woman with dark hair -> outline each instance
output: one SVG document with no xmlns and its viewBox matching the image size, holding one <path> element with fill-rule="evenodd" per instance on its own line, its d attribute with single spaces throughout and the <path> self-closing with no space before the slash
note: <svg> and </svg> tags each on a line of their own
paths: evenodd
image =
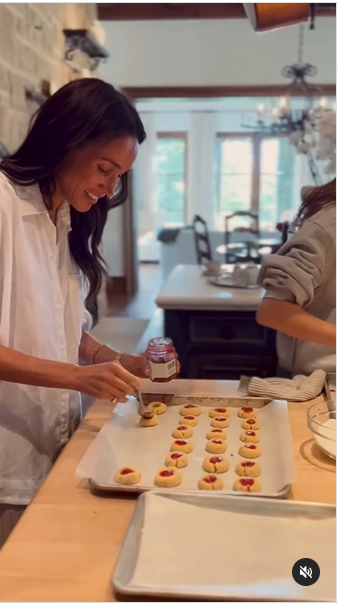
<svg viewBox="0 0 338 604">
<path fill-rule="evenodd" d="M 105 399 L 122 401 L 141 387 L 141 378 L 147 375 L 146 356 L 123 355 L 100 344 L 89 335 L 90 317 L 85 308 L 85 299 L 92 301 L 100 289 L 104 265 L 99 248 L 109 209 L 123 202 L 126 198 L 127 176 L 136 158 L 139 146 L 146 136 L 138 113 L 125 97 L 110 85 L 97 79 L 87 78 L 71 82 L 60 89 L 37 111 L 25 140 L 17 151 L 3 159 L 0 166 L 0 452 L 0 546 L 46 476 L 54 460 L 73 432 L 81 417 L 81 393 Z"/>
<path fill-rule="evenodd" d="M 303 192 L 302 202 L 296 221 L 298 228 L 296 234 L 289 239 L 275 256 L 266 257 L 262 263 L 260 282 L 266 293 L 256 317 L 259 324 L 269 327 L 277 331 L 277 350 L 281 377 L 299 374 L 307 375 L 318 368 L 335 372 L 336 366 L 336 178 L 325 185 L 316 187 L 306 187 Z"/>
</svg>

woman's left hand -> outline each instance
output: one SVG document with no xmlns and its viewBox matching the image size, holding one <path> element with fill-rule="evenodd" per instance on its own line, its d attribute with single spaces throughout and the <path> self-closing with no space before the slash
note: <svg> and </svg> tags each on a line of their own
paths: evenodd
<svg viewBox="0 0 338 604">
<path fill-rule="evenodd" d="M 123 367 L 132 374 L 138 377 L 143 378 L 150 378 L 150 369 L 147 360 L 147 356 L 146 352 L 139 355 L 125 354 L 122 355 L 120 362 Z M 177 359 L 177 370 L 179 374 L 181 366 Z"/>
<path fill-rule="evenodd" d="M 146 352 L 139 355 L 127 354 L 123 354 L 120 360 L 120 364 L 128 371 L 132 374 L 138 377 L 143 378 L 149 378 L 150 374 L 150 370 L 148 365 Z"/>
</svg>

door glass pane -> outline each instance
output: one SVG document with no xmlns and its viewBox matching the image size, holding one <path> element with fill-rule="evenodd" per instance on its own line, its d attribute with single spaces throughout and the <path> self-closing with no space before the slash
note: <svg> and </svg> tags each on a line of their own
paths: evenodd
<svg viewBox="0 0 338 604">
<path fill-rule="evenodd" d="M 224 217 L 239 211 L 251 211 L 252 185 L 253 153 L 253 144 L 251 137 L 227 137 L 225 138 L 218 138 L 216 150 L 216 181 L 217 203 L 217 215 L 216 222 L 217 228 L 224 229 Z M 232 222 L 232 228 L 239 226 Z"/>
<path fill-rule="evenodd" d="M 288 138 L 274 138 L 264 139 L 261 144 L 261 161 L 259 214 L 261 227 L 270 230 L 275 230 L 277 223 L 288 219 L 290 212 L 294 206 L 293 192 L 295 163 L 296 153 L 294 147 L 289 143 Z"/>
<path fill-rule="evenodd" d="M 219 222 L 223 223 L 225 216 L 240 211 L 249 211 L 251 206 L 252 169 L 253 163 L 253 147 L 251 138 L 232 138 L 228 138 L 218 139 L 217 157 L 218 161 L 218 170 L 216 176 L 216 184 L 217 190 Z"/>
<path fill-rule="evenodd" d="M 185 160 L 186 144 L 184 139 L 180 138 L 158 138 L 156 146 L 155 164 L 156 178 L 156 200 L 157 210 L 161 215 L 163 225 L 180 225 L 185 223 Z"/>
</svg>

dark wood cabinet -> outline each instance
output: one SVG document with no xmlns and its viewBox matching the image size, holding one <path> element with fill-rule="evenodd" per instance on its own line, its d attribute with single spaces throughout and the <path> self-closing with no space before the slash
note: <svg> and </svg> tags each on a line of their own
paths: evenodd
<svg viewBox="0 0 338 604">
<path fill-rule="evenodd" d="M 242 375 L 268 377 L 276 375 L 277 358 L 276 353 L 275 332 L 256 324 L 254 311 L 208 311 L 164 310 L 164 330 L 166 336 L 172 338 L 181 363 L 181 379 L 191 379 L 238 380 Z"/>
</svg>

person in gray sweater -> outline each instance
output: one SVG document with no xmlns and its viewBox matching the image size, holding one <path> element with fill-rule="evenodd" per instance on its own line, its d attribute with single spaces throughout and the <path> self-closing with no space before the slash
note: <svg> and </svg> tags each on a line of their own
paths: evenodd
<svg viewBox="0 0 338 604">
<path fill-rule="evenodd" d="M 323 186 L 306 188 L 297 219 L 299 229 L 281 248 L 277 254 L 269 256 L 263 259 L 258 282 L 266 291 L 256 316 L 257 323 L 277 330 L 277 347 L 279 374 L 285 377 L 298 374 L 308 375 L 316 369 L 320 368 L 326 371 L 336 372 L 336 184 L 336 178 Z"/>
</svg>

